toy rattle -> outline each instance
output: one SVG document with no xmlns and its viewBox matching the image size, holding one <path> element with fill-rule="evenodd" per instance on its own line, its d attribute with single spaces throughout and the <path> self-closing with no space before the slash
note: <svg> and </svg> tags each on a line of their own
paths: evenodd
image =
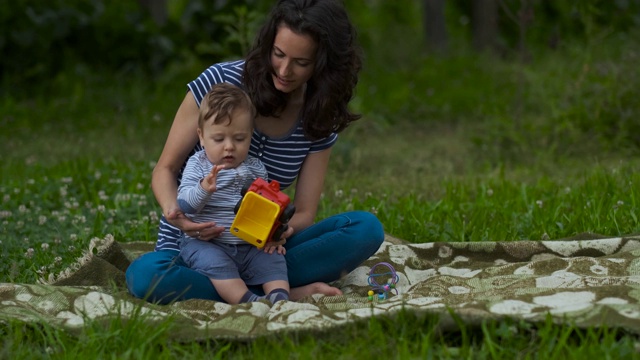
<svg viewBox="0 0 640 360">
<path fill-rule="evenodd" d="M 386 262 L 381 262 L 372 266 L 369 272 L 368 282 L 372 289 L 368 291 L 368 300 L 372 302 L 376 293 L 379 301 L 388 299 L 390 291 L 395 291 L 396 295 L 398 294 L 398 290 L 396 288 L 399 278 L 393 266 Z M 378 273 L 375 271 L 379 268 L 386 268 L 387 272 Z M 381 283 L 375 278 L 382 278 L 385 283 Z"/>
</svg>

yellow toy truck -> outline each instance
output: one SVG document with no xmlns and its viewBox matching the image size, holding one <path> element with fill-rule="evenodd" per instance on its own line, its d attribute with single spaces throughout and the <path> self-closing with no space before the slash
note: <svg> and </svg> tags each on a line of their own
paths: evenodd
<svg viewBox="0 0 640 360">
<path fill-rule="evenodd" d="M 280 191 L 280 184 L 274 180 L 268 182 L 261 178 L 259 178 L 254 181 L 244 185 L 241 193 L 243 197 L 236 205 L 234 211 L 236 215 L 229 231 L 236 236 L 259 248 L 263 248 L 269 240 L 279 241 L 282 234 L 288 229 L 288 222 L 295 212 L 295 206 L 290 203 L 290 199 L 287 195 Z"/>
</svg>

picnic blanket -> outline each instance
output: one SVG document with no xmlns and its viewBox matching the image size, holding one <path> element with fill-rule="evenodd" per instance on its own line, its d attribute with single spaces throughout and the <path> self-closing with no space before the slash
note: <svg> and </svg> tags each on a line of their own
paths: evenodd
<svg viewBox="0 0 640 360">
<path fill-rule="evenodd" d="M 471 326 L 480 324 L 483 320 L 509 318 L 531 322 L 544 321 L 549 315 L 557 323 L 569 323 L 579 327 L 606 326 L 640 333 L 640 236 L 605 238 L 588 234 L 583 234 L 571 239 L 548 241 L 464 242 L 410 244 L 388 235 L 378 252 L 359 267 L 335 283 L 345 293 L 340 296 L 314 295 L 297 302 L 281 301 L 273 305 L 263 302 L 234 305 L 205 300 L 191 300 L 165 305 L 151 304 L 130 296 L 126 291 L 124 272 L 131 260 L 143 253 L 152 250 L 154 244 L 145 242 L 118 242 L 111 236 L 92 240 L 85 256 L 63 272 L 35 284 L 0 284 L 0 321 L 15 319 L 26 322 L 43 323 L 71 331 L 81 330 L 85 326 L 115 319 L 127 319 L 146 322 L 171 321 L 176 323 L 174 337 L 181 340 L 233 338 L 250 339 L 278 332 L 327 330 L 375 316 L 391 316 L 400 311 L 428 312 L 439 315 L 439 325 L 445 330 L 454 325 L 453 316 Z M 371 279 L 378 283 L 395 285 L 385 294 L 384 289 L 369 297 Z M 397 276 L 384 280 L 393 267 Z"/>
</svg>

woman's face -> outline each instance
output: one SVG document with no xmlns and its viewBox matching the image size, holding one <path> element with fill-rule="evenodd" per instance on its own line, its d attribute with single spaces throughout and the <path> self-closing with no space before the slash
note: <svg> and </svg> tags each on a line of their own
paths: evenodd
<svg viewBox="0 0 640 360">
<path fill-rule="evenodd" d="M 302 88 L 302 86 L 312 77 L 315 66 L 315 59 L 317 47 L 317 43 L 308 35 L 303 35 L 297 34 L 292 31 L 285 25 L 280 25 L 277 31 L 271 54 L 271 61 L 274 72 L 273 78 L 274 86 L 279 90 L 285 93 L 291 93 Z"/>
</svg>

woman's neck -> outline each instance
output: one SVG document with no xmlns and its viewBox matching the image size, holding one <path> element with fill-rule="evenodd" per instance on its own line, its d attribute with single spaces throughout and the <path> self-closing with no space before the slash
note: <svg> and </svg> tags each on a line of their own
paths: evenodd
<svg viewBox="0 0 640 360">
<path fill-rule="evenodd" d="M 280 111 L 279 116 L 275 117 L 274 116 L 266 117 L 258 116 L 256 119 L 256 126 L 257 130 L 268 136 L 276 138 L 283 137 L 290 133 L 297 124 L 298 118 L 304 101 L 304 97 L 306 86 L 304 86 L 290 93 L 289 94 L 286 106 Z"/>
<path fill-rule="evenodd" d="M 288 98 L 287 107 L 292 106 L 300 106 L 304 101 L 304 97 L 306 90 L 306 84 L 303 84 L 303 85 L 289 94 Z"/>
</svg>

